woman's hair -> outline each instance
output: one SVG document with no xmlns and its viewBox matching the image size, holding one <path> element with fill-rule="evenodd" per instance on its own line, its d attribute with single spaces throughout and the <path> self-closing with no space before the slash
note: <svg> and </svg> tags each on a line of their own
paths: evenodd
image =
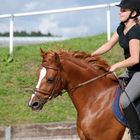
<svg viewBox="0 0 140 140">
<path fill-rule="evenodd" d="M 135 21 L 140 27 L 140 19 L 137 17 L 136 16 Z"/>
</svg>

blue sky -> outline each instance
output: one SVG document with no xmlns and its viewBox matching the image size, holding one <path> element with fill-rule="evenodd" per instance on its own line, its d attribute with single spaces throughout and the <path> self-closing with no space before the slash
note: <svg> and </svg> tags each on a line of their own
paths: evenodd
<svg viewBox="0 0 140 140">
<path fill-rule="evenodd" d="M 14 23 L 14 30 L 17 31 L 26 30 L 27 32 L 34 31 L 39 31 L 39 29 L 42 33 L 46 33 L 50 32 L 54 34 L 70 37 L 74 37 L 90 35 L 99 34 L 105 32 L 106 32 L 106 10 L 104 7 L 103 9 L 91 10 L 87 11 L 75 12 L 59 14 L 45 15 L 33 16 L 23 17 L 19 17 L 15 18 Z M 102 4 L 118 2 L 120 1 L 112 0 L 81 0 L 3 0 L 5 1 L 0 0 L 1 1 L 0 8 L 0 15 L 3 14 L 21 13 L 26 12 L 30 12 L 48 10 L 67 8 L 83 6 L 95 5 Z M 116 7 L 112 7 L 114 8 L 111 8 L 111 30 L 114 31 L 117 27 L 119 22 L 118 17 L 118 10 L 120 10 Z M 10 31 L 9 30 L 9 19 L 0 19 L 0 32 Z"/>
</svg>

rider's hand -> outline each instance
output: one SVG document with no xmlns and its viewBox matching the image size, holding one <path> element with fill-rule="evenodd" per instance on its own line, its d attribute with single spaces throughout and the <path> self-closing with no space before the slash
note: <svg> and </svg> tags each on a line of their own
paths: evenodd
<svg viewBox="0 0 140 140">
<path fill-rule="evenodd" d="M 115 64 L 111 66 L 109 70 L 110 72 L 114 72 L 117 68 L 116 64 Z"/>
</svg>

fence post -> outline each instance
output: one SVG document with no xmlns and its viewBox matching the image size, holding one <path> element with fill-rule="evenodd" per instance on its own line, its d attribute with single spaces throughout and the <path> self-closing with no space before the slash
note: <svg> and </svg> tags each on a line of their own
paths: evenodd
<svg viewBox="0 0 140 140">
<path fill-rule="evenodd" d="M 5 140 L 11 140 L 11 126 L 7 127 L 5 129 Z"/>
<path fill-rule="evenodd" d="M 111 19 L 110 15 L 111 17 L 111 11 L 110 4 L 108 4 L 107 9 L 107 40 L 110 40 L 111 36 L 111 20 L 109 19 Z"/>
<path fill-rule="evenodd" d="M 14 17 L 15 16 L 11 15 L 10 20 L 10 35 L 9 48 L 9 55 L 12 56 L 13 54 L 13 35 L 14 21 Z"/>
</svg>

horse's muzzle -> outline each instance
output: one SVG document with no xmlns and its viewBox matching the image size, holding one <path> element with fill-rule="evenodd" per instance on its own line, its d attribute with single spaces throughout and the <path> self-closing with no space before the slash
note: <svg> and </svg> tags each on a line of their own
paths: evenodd
<svg viewBox="0 0 140 140">
<path fill-rule="evenodd" d="M 34 110 L 41 110 L 43 106 L 43 104 L 40 104 L 39 101 L 34 101 L 36 102 L 30 102 L 28 103 L 29 107 L 33 108 L 31 109 Z"/>
</svg>

